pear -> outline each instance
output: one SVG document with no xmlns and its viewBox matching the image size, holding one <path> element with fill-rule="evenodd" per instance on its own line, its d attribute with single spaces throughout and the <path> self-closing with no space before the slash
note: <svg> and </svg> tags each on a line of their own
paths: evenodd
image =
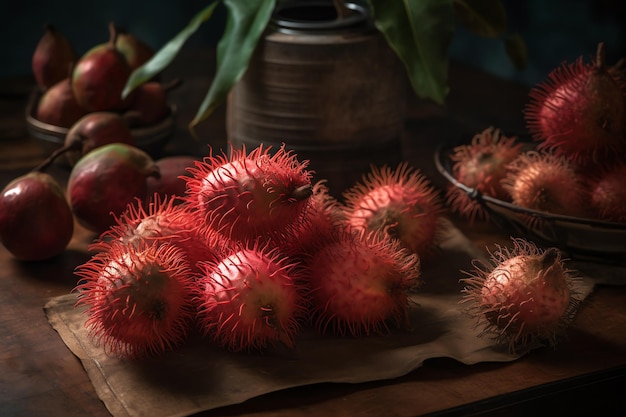
<svg viewBox="0 0 626 417">
<path fill-rule="evenodd" d="M 114 111 L 124 109 L 128 103 L 120 97 L 132 70 L 125 57 L 116 47 L 117 33 L 115 25 L 110 22 L 109 27 L 110 41 L 95 46 L 82 55 L 76 64 L 72 73 L 72 87 L 78 103 L 90 112 L 101 111 Z"/>
<path fill-rule="evenodd" d="M 181 79 L 176 79 L 166 84 L 156 81 L 149 81 L 140 85 L 134 90 L 134 94 L 127 110 L 129 117 L 132 117 L 134 124 L 138 127 L 142 127 L 154 125 L 162 120 L 170 114 L 170 109 L 167 98 L 169 92 L 181 84 Z"/>
<path fill-rule="evenodd" d="M 77 57 L 69 40 L 51 24 L 46 24 L 44 28 L 44 34 L 40 39 L 34 51 L 32 58 L 32 69 L 35 80 L 39 88 L 44 91 L 56 84 L 68 76 L 68 70 Z"/>
<path fill-rule="evenodd" d="M 71 84 L 71 78 L 67 77 L 47 89 L 39 100 L 37 107 L 35 116 L 37 120 L 55 126 L 68 128 L 72 125 L 86 113 L 85 109 L 80 106 L 75 98 Z"/>
<path fill-rule="evenodd" d="M 20 260 L 29 261 L 41 261 L 57 256 L 63 252 L 72 238 L 74 229 L 74 218 L 61 186 L 52 176 L 43 172 L 33 171 L 14 179 L 7 185 L 0 194 L 0 240 L 7 250 Z"/>
<path fill-rule="evenodd" d="M 148 61 L 155 53 L 151 46 L 150 46 L 141 39 L 124 28 L 118 26 L 117 29 L 118 35 L 116 41 L 116 48 L 124 55 L 132 70 L 136 69 Z"/>
<path fill-rule="evenodd" d="M 83 156 L 73 167 L 68 180 L 67 193 L 71 208 L 78 222 L 87 229 L 100 234 L 107 230 L 116 222 L 115 216 L 120 216 L 129 205 L 138 199 L 143 200 L 147 190 L 147 178 L 160 175 L 158 167 L 150 156 L 140 149 L 130 145 L 121 143 L 112 143 L 95 149 Z"/>
</svg>

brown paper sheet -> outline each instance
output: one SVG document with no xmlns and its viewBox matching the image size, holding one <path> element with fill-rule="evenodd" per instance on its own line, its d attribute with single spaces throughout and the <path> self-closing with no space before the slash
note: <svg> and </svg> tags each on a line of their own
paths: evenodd
<svg viewBox="0 0 626 417">
<path fill-rule="evenodd" d="M 84 324 L 86 317 L 83 310 L 74 308 L 75 294 L 70 294 L 50 300 L 45 307 L 49 321 L 68 347 L 82 362 L 99 396 L 113 416 L 152 417 L 187 416 L 201 411 L 242 402 L 253 397 L 291 387 L 324 382 L 356 383 L 400 377 L 420 367 L 429 358 L 448 357 L 465 364 L 512 361 L 522 354 L 511 355 L 505 347 L 496 345 L 488 338 L 479 338 L 475 322 L 463 312 L 464 306 L 459 303 L 462 297 L 461 270 L 471 270 L 470 260 L 485 256 L 484 250 L 474 247 L 456 228 L 451 228 L 444 242 L 438 261 L 424 266 L 422 274 L 423 284 L 412 297 L 415 304 L 411 310 L 412 331 L 395 331 L 388 336 L 348 337 L 321 336 L 311 329 L 305 329 L 300 335 L 293 350 L 272 350 L 261 353 L 232 353 L 212 345 L 206 340 L 197 338 L 163 357 L 138 361 L 123 360 L 106 356 L 88 337 Z M 578 289 L 581 299 L 590 294 L 596 281 L 583 276 Z"/>
</svg>

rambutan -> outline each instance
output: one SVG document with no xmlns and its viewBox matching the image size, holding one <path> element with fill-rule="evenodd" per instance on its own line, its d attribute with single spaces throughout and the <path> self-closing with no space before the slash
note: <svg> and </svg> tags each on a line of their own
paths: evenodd
<svg viewBox="0 0 626 417">
<path fill-rule="evenodd" d="M 199 275 L 200 293 L 196 301 L 198 308 L 198 322 L 201 330 L 220 346 L 235 351 L 261 350 L 269 346 L 280 344 L 292 348 L 295 344 L 295 338 L 301 327 L 300 321 L 305 311 L 304 295 L 297 285 L 301 281 L 300 272 L 290 260 L 277 250 L 266 245 L 261 246 L 256 242 L 251 242 L 246 246 L 241 248 L 218 262 L 202 262 L 203 272 Z"/>
<path fill-rule="evenodd" d="M 197 289 L 191 275 L 189 265 L 181 249 L 167 243 L 161 244 L 144 242 L 131 245 L 113 244 L 106 251 L 98 253 L 85 263 L 77 267 L 76 274 L 82 279 L 75 288 L 78 293 L 77 306 L 86 306 L 88 317 L 86 321 L 90 336 L 104 347 L 105 352 L 121 357 L 137 358 L 160 354 L 179 345 L 185 340 L 195 314 L 192 301 Z"/>
<path fill-rule="evenodd" d="M 553 214 L 581 217 L 586 214 L 585 191 L 584 182 L 570 161 L 551 152 L 528 151 L 522 154 L 507 166 L 509 171 L 502 181 L 503 188 L 510 194 L 513 203 L 521 207 Z"/>
<path fill-rule="evenodd" d="M 477 327 L 483 327 L 479 336 L 491 335 L 497 343 L 506 344 L 512 353 L 546 344 L 555 346 L 564 335 L 574 316 L 580 303 L 576 289 L 577 278 L 572 270 L 567 269 L 557 248 L 540 249 L 533 243 L 520 238 L 513 238 L 513 249 L 500 246 L 491 255 L 490 264 L 474 260 L 474 271 L 465 272 L 468 277 L 460 281 L 465 282 L 463 302 L 471 304 L 466 312 L 476 319 Z"/>
<path fill-rule="evenodd" d="M 409 292 L 417 287 L 421 271 L 419 256 L 402 247 L 399 241 L 381 233 L 355 233 L 346 226 L 333 235 L 333 241 L 324 241 L 324 246 L 317 250 L 305 264 L 306 278 L 310 292 L 310 299 L 314 324 L 321 333 L 330 332 L 341 335 L 349 334 L 355 336 L 388 333 L 392 324 L 398 327 L 409 327 L 408 314 L 410 303 Z"/>
<path fill-rule="evenodd" d="M 605 44 L 600 42 L 594 63 L 585 63 L 582 57 L 570 64 L 564 63 L 550 73 L 547 80 L 533 88 L 529 94 L 530 100 L 525 111 L 527 127 L 537 141 L 541 141 L 539 148 L 555 151 L 558 155 L 567 156 L 582 165 L 595 164 L 611 159 L 618 149 L 623 149 L 626 138 L 626 86 L 614 72 L 609 70 L 605 62 Z"/>
<path fill-rule="evenodd" d="M 189 169 L 192 176 L 187 179 L 187 200 L 190 206 L 199 211 L 203 216 L 207 225 L 232 239 L 242 241 L 256 238 L 268 233 L 276 233 L 298 219 L 304 209 L 312 192 L 311 173 L 306 169 L 308 161 L 300 162 L 295 154 L 282 147 L 273 154 L 268 153 L 270 149 L 259 146 L 247 154 L 245 147 L 238 150 L 232 149 L 229 157 L 223 154 L 218 156 L 211 155 L 196 163 L 194 168 Z"/>
<path fill-rule="evenodd" d="M 330 239 L 331 235 L 335 233 L 339 224 L 344 220 L 344 215 L 336 198 L 330 194 L 325 180 L 320 180 L 313 185 L 313 192 L 308 205 L 300 220 L 292 223 L 279 233 L 271 236 L 274 245 L 280 248 L 282 252 L 293 259 L 300 261 L 313 253 L 316 249 L 323 245 L 323 241 Z"/>
<path fill-rule="evenodd" d="M 424 259 L 431 255 L 435 247 L 442 228 L 443 205 L 437 191 L 423 173 L 404 162 L 394 170 L 387 166 L 380 168 L 373 166 L 368 174 L 359 182 L 344 192 L 346 221 L 353 229 L 366 234 L 373 232 L 382 232 L 397 240 L 405 247 Z"/>
<path fill-rule="evenodd" d="M 590 196 L 589 200 L 590 204 L 590 213 L 593 218 L 608 221 L 626 223 L 626 162 L 622 164 L 603 170 L 590 181 Z"/>
<path fill-rule="evenodd" d="M 220 234 L 203 225 L 202 218 L 186 204 L 181 204 L 175 196 L 162 198 L 156 192 L 148 204 L 139 199 L 129 204 L 124 212 L 119 216 L 115 216 L 115 224 L 100 235 L 98 239 L 89 246 L 89 250 L 98 252 L 108 250 L 110 246 L 120 243 L 127 245 L 135 245 L 147 242 L 168 243 L 178 246 L 183 250 L 192 270 L 197 269 L 196 264 L 200 261 L 206 261 L 220 258 L 229 248 L 232 243 Z"/>
<path fill-rule="evenodd" d="M 522 144 L 517 142 L 517 137 L 508 137 L 502 134 L 501 130 L 489 127 L 473 136 L 471 143 L 455 147 L 450 156 L 452 163 L 452 174 L 457 181 L 479 193 L 478 198 L 483 195 L 506 201 L 510 200 L 509 194 L 500 183 L 507 173 L 507 165 L 522 153 Z M 481 204 L 480 201 L 453 184 L 450 184 L 446 191 L 446 199 L 448 204 L 453 211 L 473 222 L 477 219 L 488 220 L 488 213 Z"/>
</svg>

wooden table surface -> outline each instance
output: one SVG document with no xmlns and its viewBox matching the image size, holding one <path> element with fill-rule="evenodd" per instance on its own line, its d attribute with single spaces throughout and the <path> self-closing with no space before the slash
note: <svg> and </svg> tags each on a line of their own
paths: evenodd
<svg viewBox="0 0 626 417">
<path fill-rule="evenodd" d="M 626 408 L 619 385 L 626 382 L 626 287 L 598 286 L 582 306 L 569 332 L 569 337 L 555 349 L 538 349 L 511 363 L 482 363 L 470 366 L 447 359 L 427 360 L 423 367 L 395 380 L 356 384 L 321 384 L 291 389 L 262 396 L 240 404 L 203 412 L 202 416 L 352 416 L 485 415 L 525 415 L 531 410 L 560 409 L 559 415 L 589 413 L 596 415 L 620 415 Z M 76 283 L 73 269 L 87 259 L 86 245 L 93 236 L 78 226 L 73 239 L 65 254 L 48 262 L 19 263 L 0 245 L 0 416 L 108 416 L 108 411 L 97 396 L 83 367 L 48 323 L 42 307 L 50 298 L 68 293 Z M 450 73 L 451 93 L 445 108 L 410 99 L 402 158 L 419 167 L 438 186 L 445 184 L 432 163 L 433 150 L 441 142 L 477 132 L 491 125 L 502 128 L 505 132 L 523 132 L 522 112 L 527 92 L 525 88 L 455 64 Z M 32 168 L 46 156 L 39 144 L 25 130 L 24 111 L 33 80 L 25 78 L 0 81 L 0 187 Z M 207 151 L 206 142 L 219 147 L 225 143 L 224 108 L 199 128 L 200 142 L 194 142 L 185 128 L 208 86 L 205 74 L 195 72 L 205 55 L 178 58 L 169 72 L 184 79 L 184 85 L 171 95 L 179 104 L 178 129 L 163 154 L 189 153 L 202 154 Z M 486 224 L 470 225 L 453 217 L 457 226 L 481 247 L 498 242 L 508 242 L 508 233 Z M 55 166 L 52 171 L 61 181 L 67 178 L 67 170 Z M 194 65 L 188 65 L 186 59 L 194 59 Z"/>
</svg>

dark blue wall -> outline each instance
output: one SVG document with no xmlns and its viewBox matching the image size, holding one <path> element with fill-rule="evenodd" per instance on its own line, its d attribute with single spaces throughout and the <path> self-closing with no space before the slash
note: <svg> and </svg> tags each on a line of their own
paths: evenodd
<svg viewBox="0 0 626 417">
<path fill-rule="evenodd" d="M 517 71 L 510 64 L 499 41 L 487 40 L 459 32 L 452 46 L 453 57 L 501 76 L 529 84 L 543 80 L 548 72 L 563 61 L 572 61 L 580 55 L 592 56 L 599 41 L 606 41 L 609 64 L 626 55 L 626 0 L 503 0 L 509 16 L 511 30 L 520 32 L 528 43 L 529 67 L 523 71 Z M 0 67 L 0 77 L 29 74 L 32 52 L 42 33 L 44 22 L 52 23 L 70 38 L 79 54 L 108 39 L 107 23 L 113 21 L 125 27 L 155 48 L 159 48 L 187 24 L 195 13 L 209 4 L 209 0 L 108 0 L 96 2 L 84 0 L 16 0 L 5 3 L 0 37 L 4 58 Z M 223 10 L 219 9 L 214 18 L 189 40 L 192 45 L 214 45 L 223 29 Z"/>
</svg>

